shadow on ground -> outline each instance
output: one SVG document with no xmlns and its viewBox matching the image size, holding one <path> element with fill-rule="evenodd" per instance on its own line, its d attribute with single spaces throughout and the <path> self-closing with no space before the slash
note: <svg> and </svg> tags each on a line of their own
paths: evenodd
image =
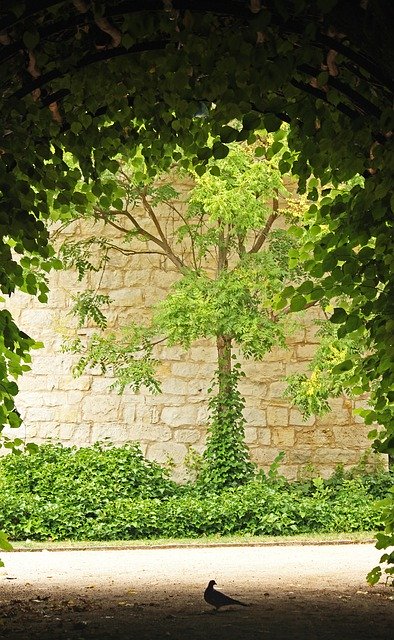
<svg viewBox="0 0 394 640">
<path fill-rule="evenodd" d="M 326 640 L 383 640 L 392 638 L 394 605 L 391 589 L 380 587 L 363 591 L 304 590 L 287 590 L 255 591 L 249 592 L 249 608 L 231 608 L 215 613 L 204 602 L 200 591 L 184 586 L 174 590 L 152 589 L 136 593 L 131 590 L 115 592 L 102 590 L 97 592 L 93 586 L 85 588 L 83 596 L 79 591 L 45 590 L 25 592 L 23 598 L 0 597 L 0 638 L 16 640 L 87 640 L 91 638 L 153 640 L 165 639 L 182 640 L 255 640 L 259 639 L 282 640 L 313 639 Z"/>
</svg>

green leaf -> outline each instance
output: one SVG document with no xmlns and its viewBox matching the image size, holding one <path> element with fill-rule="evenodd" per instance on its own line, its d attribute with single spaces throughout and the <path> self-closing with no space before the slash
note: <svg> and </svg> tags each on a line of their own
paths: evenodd
<svg viewBox="0 0 394 640">
<path fill-rule="evenodd" d="M 306 298 L 302 295 L 296 295 L 291 299 L 290 306 L 291 311 L 295 311 L 294 312 L 303 310 L 307 304 L 307 302 Z"/>
<path fill-rule="evenodd" d="M 0 531 L 0 549 L 2 549 L 5 551 L 11 551 L 14 549 L 13 548 L 6 535 L 3 531 Z"/>
<path fill-rule="evenodd" d="M 24 32 L 23 37 L 23 42 L 27 49 L 32 50 L 34 50 L 40 41 L 40 38 L 38 30 L 29 30 Z"/>
<path fill-rule="evenodd" d="M 347 359 L 334 367 L 333 370 L 333 374 L 340 374 L 346 372 L 350 370 L 354 367 L 354 363 L 352 359 Z"/>
<path fill-rule="evenodd" d="M 261 123 L 261 114 L 258 113 L 254 111 L 252 111 L 246 114 L 245 114 L 242 120 L 242 124 L 244 129 L 249 130 L 247 131 L 258 129 Z"/>
<path fill-rule="evenodd" d="M 213 155 L 215 159 L 225 159 L 229 152 L 229 147 L 219 142 L 215 142 L 212 148 Z"/>
<path fill-rule="evenodd" d="M 217 177 L 221 175 L 221 173 L 220 168 L 216 165 L 215 165 L 211 167 L 210 170 L 211 175 L 215 176 Z"/>
<path fill-rule="evenodd" d="M 338 308 L 335 308 L 333 313 L 331 317 L 330 316 L 330 321 L 335 324 L 341 324 L 345 322 L 347 320 L 348 316 L 347 312 L 342 308 L 340 307 L 336 307 Z"/>
<path fill-rule="evenodd" d="M 220 138 L 223 143 L 229 143 L 234 142 L 237 138 L 238 134 L 238 130 L 234 128 L 227 125 L 225 125 L 220 131 Z"/>
</svg>

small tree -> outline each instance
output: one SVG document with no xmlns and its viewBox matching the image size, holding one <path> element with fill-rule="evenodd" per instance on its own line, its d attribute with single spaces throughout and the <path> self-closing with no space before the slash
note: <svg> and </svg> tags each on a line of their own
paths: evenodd
<svg viewBox="0 0 394 640">
<path fill-rule="evenodd" d="M 99 364 L 103 370 L 112 369 L 119 390 L 130 384 L 137 391 L 143 384 L 153 391 L 161 389 L 155 371 L 154 346 L 159 340 L 188 349 L 199 338 L 215 339 L 217 351 L 217 369 L 214 382 L 218 393 L 210 402 L 211 417 L 206 451 L 204 455 L 202 477 L 214 485 L 234 484 L 246 479 L 252 470 L 244 440 L 243 399 L 238 392 L 238 380 L 242 374 L 239 364 L 235 364 L 234 345 L 248 358 L 261 359 L 275 345 L 285 346 L 289 307 L 275 312 L 275 302 L 285 286 L 300 280 L 300 270 L 289 268 L 288 253 L 295 241 L 286 230 L 274 226 L 281 213 L 294 219 L 301 210 L 284 187 L 280 173 L 273 162 L 256 157 L 254 150 L 248 146 L 233 145 L 227 157 L 210 163 L 208 172 L 201 176 L 188 172 L 194 183 L 184 205 L 179 200 L 179 194 L 173 186 L 177 178 L 175 172 L 154 183 L 146 179 L 140 159 L 122 164 L 119 172 L 102 176 L 100 186 L 83 184 L 83 191 L 90 205 L 89 216 L 122 233 L 118 243 L 106 235 L 64 244 L 62 251 L 66 263 L 77 267 L 81 279 L 87 271 L 103 269 L 114 252 L 128 254 L 159 254 L 176 267 L 180 278 L 170 287 L 165 299 L 153 308 L 150 326 L 128 325 L 121 336 L 105 332 L 106 320 L 100 306 L 109 300 L 97 290 L 88 290 L 76 299 L 74 309 L 81 325 L 90 317 L 104 330 L 94 334 L 86 346 L 78 339 L 72 342 L 71 349 L 82 354 L 75 371 L 80 374 L 89 366 Z M 93 263 L 92 251 L 99 249 L 99 263 Z M 157 211 L 158 205 L 166 209 L 165 220 Z M 279 206 L 279 197 L 286 198 L 283 208 Z M 70 218 L 80 217 L 75 211 Z"/>
</svg>

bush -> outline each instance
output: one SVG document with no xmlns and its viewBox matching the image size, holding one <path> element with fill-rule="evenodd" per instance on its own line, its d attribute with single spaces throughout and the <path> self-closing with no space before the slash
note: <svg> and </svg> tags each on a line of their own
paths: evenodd
<svg viewBox="0 0 394 640">
<path fill-rule="evenodd" d="M 175 537 L 196 537 L 215 534 L 288 535 L 297 533 L 378 530 L 382 528 L 382 517 L 375 505 L 376 498 L 383 498 L 393 483 L 392 475 L 387 470 L 369 474 L 360 468 L 346 474 L 340 468 L 327 480 L 317 477 L 305 481 L 291 483 L 278 473 L 278 461 L 274 461 L 269 475 L 259 472 L 246 484 L 215 491 L 196 482 L 181 486 L 170 480 L 168 471 L 158 464 L 145 459 L 138 444 L 130 443 L 118 448 L 97 444 L 91 447 L 78 449 L 54 445 L 40 445 L 35 453 L 11 454 L 0 459 L 0 528 L 6 531 L 11 539 L 56 540 L 103 540 Z"/>
</svg>

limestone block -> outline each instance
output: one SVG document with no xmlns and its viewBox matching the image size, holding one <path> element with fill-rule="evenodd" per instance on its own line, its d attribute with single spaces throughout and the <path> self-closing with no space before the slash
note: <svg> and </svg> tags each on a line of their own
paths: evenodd
<svg viewBox="0 0 394 640">
<path fill-rule="evenodd" d="M 33 358 L 32 371 L 37 375 L 47 375 L 52 377 L 56 377 L 60 374 L 69 374 L 74 360 L 72 357 L 67 354 L 35 354 Z"/>
<path fill-rule="evenodd" d="M 34 432 L 38 436 L 33 438 L 36 443 L 39 439 L 42 442 L 49 440 L 53 442 L 61 442 L 60 429 L 60 423 L 53 420 L 37 422 L 35 426 L 26 428 L 26 438 L 28 442 Z"/>
<path fill-rule="evenodd" d="M 112 300 L 111 305 L 115 306 L 122 307 L 138 306 L 142 304 L 143 300 L 142 290 L 139 288 L 133 288 L 129 288 L 117 289 L 111 292 L 111 298 Z"/>
<path fill-rule="evenodd" d="M 161 420 L 164 424 L 175 427 L 179 426 L 190 425 L 195 425 L 197 418 L 197 408 L 194 406 L 189 407 L 187 406 L 181 406 L 179 407 L 166 407 L 162 410 L 161 415 Z"/>
<path fill-rule="evenodd" d="M 72 441 L 72 445 L 86 438 L 86 434 L 90 437 L 90 428 L 87 434 L 86 433 L 84 434 L 81 426 L 75 423 L 71 423 L 67 424 L 61 424 L 59 430 L 59 434 L 61 441 Z"/>
<path fill-rule="evenodd" d="M 50 286 L 52 286 L 48 294 L 48 300 L 45 306 L 53 312 L 53 321 L 55 326 L 59 313 L 59 309 L 67 309 L 70 305 L 70 301 L 72 293 L 69 286 L 65 286 L 65 283 L 61 282 L 56 286 L 50 282 Z"/>
<path fill-rule="evenodd" d="M 163 408 L 169 406 L 177 407 L 185 405 L 186 400 L 186 396 L 182 395 L 172 395 L 162 393 L 164 394 L 145 396 L 144 401 L 147 406 L 157 406 Z"/>
<path fill-rule="evenodd" d="M 344 425 L 348 424 L 349 420 L 349 412 L 345 411 L 338 409 L 339 410 L 334 410 L 322 416 L 319 416 L 316 420 L 316 425 L 323 426 L 334 426 Z"/>
<path fill-rule="evenodd" d="M 271 431 L 269 428 L 265 427 L 266 428 L 257 428 L 257 438 L 258 444 L 262 446 L 266 446 L 271 445 Z"/>
<path fill-rule="evenodd" d="M 278 426 L 283 427 L 287 427 L 289 423 L 289 419 L 288 414 L 289 412 L 287 407 L 269 406 L 267 408 L 267 422 L 268 426 L 273 427 Z"/>
<path fill-rule="evenodd" d="M 350 449 L 344 448 L 335 448 L 321 447 L 316 452 L 316 456 L 320 464 L 327 464 L 332 465 L 332 468 L 335 468 L 335 466 L 342 463 L 347 464 L 355 464 L 358 462 L 360 455 L 360 451 L 357 452 Z"/>
<path fill-rule="evenodd" d="M 23 393 L 24 394 L 19 394 L 18 399 L 18 408 L 25 408 L 31 406 L 39 406 L 43 404 L 44 400 L 48 394 L 45 394 L 41 391 L 28 390 Z"/>
<path fill-rule="evenodd" d="M 295 442 L 294 429 L 289 427 L 287 428 L 271 428 L 271 434 L 272 444 L 277 447 L 286 450 L 289 448 L 293 447 Z"/>
<path fill-rule="evenodd" d="M 12 428 L 8 426 L 4 426 L 1 432 L 2 436 L 6 436 L 12 438 L 19 438 L 25 441 L 27 432 L 29 431 L 29 434 L 33 432 L 36 433 L 37 429 L 38 428 L 34 427 L 30 430 L 26 424 L 22 424 L 20 428 Z M 4 447 L 0 447 L 0 455 L 8 450 L 4 451 Z M 29 435 L 30 438 L 35 436 Z"/>
<path fill-rule="evenodd" d="M 275 347 L 264 356 L 263 363 L 277 363 L 275 362 L 285 363 L 289 362 L 293 359 L 294 355 L 294 350 L 293 346 L 288 346 L 287 348 Z M 257 366 L 260 366 L 260 363 L 256 363 Z"/>
<path fill-rule="evenodd" d="M 33 407 L 28 407 L 24 412 L 23 418 L 26 423 L 42 423 L 54 421 L 57 419 L 58 407 L 45 407 L 35 406 Z M 41 430 L 41 424 L 40 427 Z"/>
<path fill-rule="evenodd" d="M 370 409 L 369 401 L 367 396 L 363 396 L 365 397 L 361 397 L 354 400 L 353 403 L 355 409 L 360 408 L 366 409 Z"/>
<path fill-rule="evenodd" d="M 371 443 L 367 435 L 371 428 L 370 426 L 364 426 L 364 428 L 360 425 L 348 426 L 333 426 L 333 436 L 337 447 L 341 447 L 357 449 L 365 449 L 369 447 Z"/>
<path fill-rule="evenodd" d="M 71 374 L 58 376 L 59 388 L 68 391 L 78 390 L 81 391 L 90 391 L 92 383 L 92 377 L 85 375 L 79 377 L 75 377 Z"/>
<path fill-rule="evenodd" d="M 104 419 L 110 422 L 119 420 L 119 412 L 121 401 L 121 397 L 108 394 L 106 395 L 90 394 L 84 397 L 81 403 L 81 414 L 82 420 L 87 420 L 98 419 L 101 423 Z"/>
<path fill-rule="evenodd" d="M 318 344 L 320 343 L 320 339 L 318 335 L 317 335 L 320 328 L 319 326 L 312 324 L 307 324 L 305 328 L 305 341 L 310 344 Z"/>
<path fill-rule="evenodd" d="M 246 407 L 243 412 L 244 417 L 248 426 L 252 426 L 261 427 L 266 426 L 267 422 L 266 415 L 266 411 L 261 409 L 254 408 L 250 408 Z"/>
<path fill-rule="evenodd" d="M 297 344 L 296 349 L 297 359 L 301 361 L 304 360 L 311 360 L 314 356 L 316 351 L 316 347 L 315 345 L 307 344 Z"/>
<path fill-rule="evenodd" d="M 177 429 L 174 433 L 174 437 L 175 441 L 179 443 L 194 444 L 199 441 L 201 435 L 199 431 L 195 429 Z"/>
<path fill-rule="evenodd" d="M 298 409 L 292 408 L 290 410 L 290 425 L 299 426 L 310 426 L 315 425 L 316 419 L 313 415 L 308 418 L 304 418 L 301 412 Z"/>
<path fill-rule="evenodd" d="M 177 395 L 181 394 L 186 395 L 190 393 L 189 388 L 190 390 L 189 381 L 179 379 L 172 377 L 162 380 L 161 388 L 164 394 L 172 394 Z"/>
<path fill-rule="evenodd" d="M 310 373 L 310 362 L 306 360 L 300 361 L 295 360 L 285 364 L 285 376 L 289 376 L 295 374 L 306 374 Z"/>
<path fill-rule="evenodd" d="M 334 444 L 334 437 L 331 429 L 322 427 L 312 426 L 297 427 L 295 429 L 295 442 L 297 446 L 307 446 L 313 448 L 324 445 L 330 445 Z"/>
<path fill-rule="evenodd" d="M 301 448 L 296 446 L 289 449 L 286 453 L 285 463 L 292 465 L 304 465 L 309 464 L 314 461 L 314 452 L 310 449 L 303 447 Z"/>
<path fill-rule="evenodd" d="M 195 375 L 197 371 L 197 366 L 193 365 L 186 361 L 187 362 L 171 362 L 169 369 L 169 374 L 176 378 L 180 378 L 189 380 L 191 376 Z M 160 368 L 162 373 L 163 366 Z"/>
<path fill-rule="evenodd" d="M 107 267 L 102 275 L 100 273 L 100 283 L 101 281 L 100 289 L 108 289 L 108 293 L 112 298 L 112 292 L 118 289 L 122 289 L 126 284 L 129 288 L 139 282 L 138 274 L 140 273 L 132 271 L 126 274 L 121 270 L 117 269 L 111 269 Z"/>
<path fill-rule="evenodd" d="M 194 378 L 189 380 L 188 385 L 188 394 L 191 395 L 199 395 L 200 398 L 203 399 L 206 397 L 207 389 L 207 385 L 205 382 L 198 378 Z"/>
<path fill-rule="evenodd" d="M 115 393 L 109 389 L 113 380 L 111 377 L 98 375 L 92 376 L 89 375 L 91 395 L 93 396 L 97 394 Z M 128 395 L 126 389 L 124 395 Z"/>
<path fill-rule="evenodd" d="M 175 281 L 179 280 L 179 276 L 177 272 L 172 270 L 167 271 L 156 269 L 151 273 L 151 277 L 150 282 L 152 286 L 153 284 L 152 290 L 154 290 L 154 287 L 158 287 L 162 288 L 167 291 Z"/>
<path fill-rule="evenodd" d="M 62 423 L 80 422 L 81 418 L 81 405 L 78 403 L 74 404 L 65 404 L 62 406 L 56 407 L 56 419 Z"/>
<path fill-rule="evenodd" d="M 285 382 L 274 382 L 269 385 L 268 390 L 266 397 L 269 400 L 275 400 L 273 399 L 284 401 L 283 397 L 284 395 L 285 390 L 287 387 L 287 383 Z"/>
<path fill-rule="evenodd" d="M 269 447 L 262 446 L 257 449 L 252 449 L 251 456 L 252 460 L 262 467 L 269 467 L 273 462 L 276 457 L 280 452 L 280 449 L 273 447 L 269 446 Z"/>
<path fill-rule="evenodd" d="M 130 402 L 124 398 L 124 402 L 120 408 L 121 410 L 121 421 L 126 424 L 131 425 L 135 422 L 136 418 L 136 406 L 135 402 Z"/>
<path fill-rule="evenodd" d="M 202 347 L 192 346 L 188 353 L 191 362 L 198 362 L 208 364 L 206 363 L 211 363 L 216 365 L 217 359 L 217 351 L 215 346 L 206 346 Z"/>
<path fill-rule="evenodd" d="M 169 441 L 172 437 L 172 432 L 170 428 L 161 424 L 152 426 L 150 423 L 140 423 L 138 424 L 134 424 L 128 427 L 129 438 L 134 441 L 153 442 L 164 442 Z"/>
<path fill-rule="evenodd" d="M 48 392 L 53 390 L 57 387 L 58 381 L 52 377 L 49 377 L 45 375 L 34 375 L 31 373 L 25 373 L 17 382 L 20 393 L 20 397 L 23 397 L 24 393 L 30 391 L 35 391 Z"/>
<path fill-rule="evenodd" d="M 37 399 L 35 404 L 39 403 L 41 406 L 56 407 L 67 405 L 71 402 L 72 404 L 71 397 L 69 400 L 69 393 L 63 391 L 55 390 L 48 394 L 43 395 L 41 399 Z M 82 399 L 82 393 L 78 397 L 78 402 Z"/>
<path fill-rule="evenodd" d="M 122 425 L 116 422 L 106 423 L 95 422 L 91 427 L 90 434 L 90 441 L 93 443 L 99 441 L 108 441 L 108 443 L 112 443 L 118 445 L 132 440 L 131 431 L 128 425 Z"/>
<path fill-rule="evenodd" d="M 149 308 L 161 301 L 165 298 L 168 292 L 167 290 L 147 287 L 142 290 L 142 299 L 144 306 Z"/>
<path fill-rule="evenodd" d="M 254 443 L 257 442 L 257 429 L 254 427 L 245 427 L 244 432 L 244 439 L 245 443 L 249 445 Z"/>
<path fill-rule="evenodd" d="M 177 361 L 186 361 L 188 358 L 185 352 L 181 347 L 175 346 L 160 346 L 158 349 L 158 353 L 160 354 L 160 358 L 164 359 L 168 361 L 174 360 Z"/>
<path fill-rule="evenodd" d="M 20 318 L 20 322 L 23 326 L 28 328 L 28 333 L 33 336 L 36 335 L 37 330 L 41 330 L 41 328 L 51 326 L 53 319 L 53 311 L 48 308 L 48 307 L 41 304 L 40 307 L 32 308 L 26 308 L 21 311 Z M 38 337 L 35 339 L 39 339 Z"/>
<path fill-rule="evenodd" d="M 185 378 L 189 379 L 194 378 L 199 380 L 205 385 L 207 385 L 207 381 L 211 381 L 213 376 L 214 370 L 214 366 L 210 364 L 198 363 L 191 363 L 187 362 L 177 362 L 171 363 L 171 373 L 174 377 Z"/>
<path fill-rule="evenodd" d="M 198 408 L 196 421 L 196 425 L 203 426 L 207 425 L 207 424 L 209 420 L 209 410 L 207 406 L 203 406 Z"/>
<path fill-rule="evenodd" d="M 348 398 L 344 396 L 341 396 L 337 398 L 331 398 L 329 402 L 331 407 L 332 411 L 336 411 L 340 412 L 344 410 L 348 411 L 349 412 L 351 411 L 352 403 Z"/>
<path fill-rule="evenodd" d="M 279 361 L 271 362 L 267 362 L 263 361 L 256 366 L 256 370 L 254 371 L 249 368 L 245 370 L 245 365 L 244 370 L 247 376 L 250 380 L 255 382 L 262 381 L 275 380 L 280 377 L 284 375 L 285 371 L 285 367 L 284 363 Z"/>
<path fill-rule="evenodd" d="M 149 424 L 153 422 L 158 423 L 160 419 L 160 415 L 162 406 L 160 405 L 148 405 L 141 401 L 135 403 L 135 421 L 144 423 Z M 159 401 L 160 397 L 156 400 Z"/>
<path fill-rule="evenodd" d="M 306 342 L 305 341 L 305 326 L 301 325 L 287 337 L 286 342 L 288 345 L 292 345 L 302 343 Z"/>
<path fill-rule="evenodd" d="M 246 398 L 250 396 L 260 398 L 265 396 L 266 386 L 243 379 L 239 384 L 239 390 L 242 395 Z"/>
<path fill-rule="evenodd" d="M 171 442 L 150 444 L 147 448 L 147 455 L 148 459 L 157 461 L 162 464 L 166 464 L 169 458 L 176 464 L 181 464 L 183 462 L 188 450 L 185 444 Z"/>
</svg>

